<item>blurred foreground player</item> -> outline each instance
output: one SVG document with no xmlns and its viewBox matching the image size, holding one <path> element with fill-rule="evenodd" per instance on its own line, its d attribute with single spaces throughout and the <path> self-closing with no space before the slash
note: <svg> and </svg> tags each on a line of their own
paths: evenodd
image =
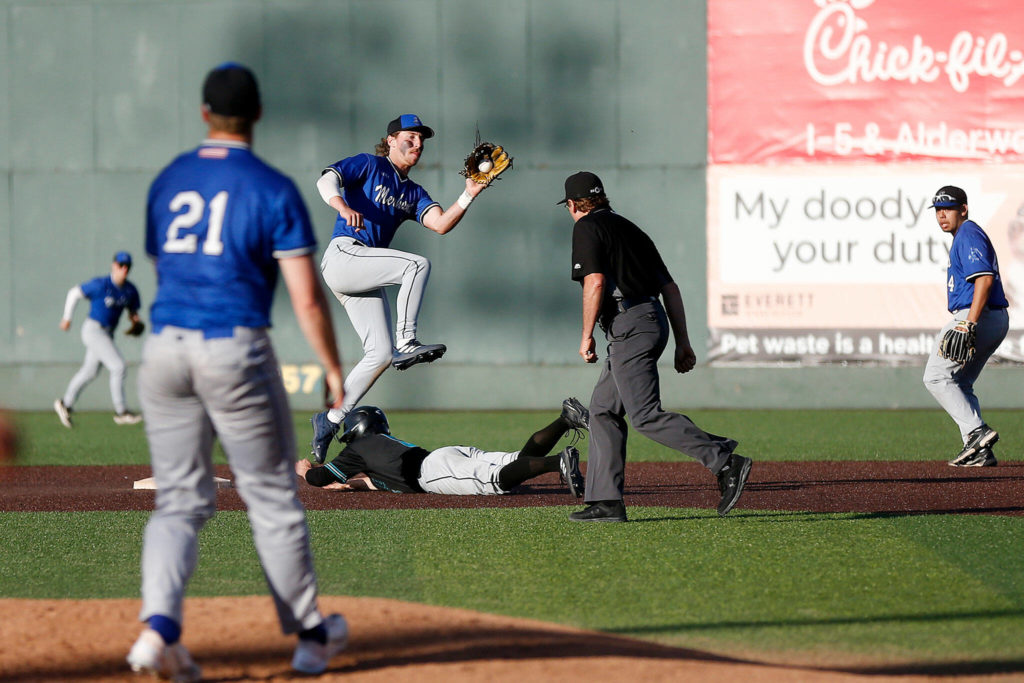
<svg viewBox="0 0 1024 683">
<path fill-rule="evenodd" d="M 287 397 L 267 330 L 273 293 L 280 269 L 301 329 L 325 368 L 329 391 L 342 400 L 342 374 L 329 312 L 312 257 L 316 246 L 306 207 L 292 181 L 260 160 L 251 150 L 253 126 L 262 113 L 256 77 L 244 66 L 228 62 L 211 71 L 204 82 L 202 116 L 209 128 L 208 138 L 196 149 L 178 156 L 153 182 L 148 197 L 146 249 L 155 262 L 159 284 L 151 314 L 153 331 L 144 348 L 139 386 L 157 491 L 155 509 L 146 528 L 142 556 L 142 619 L 147 625 L 127 657 L 132 670 L 158 673 L 179 681 L 200 680 L 200 670 L 180 641 L 184 592 L 197 563 L 197 533 L 217 509 L 211 453 L 215 436 L 220 440 L 248 513 L 255 544 L 283 632 L 300 636 L 291 665 L 300 673 L 315 674 L 325 670 L 331 657 L 345 648 L 349 631 L 342 615 L 321 615 L 304 508 L 297 499 L 294 473 L 295 437 Z"/>
</svg>

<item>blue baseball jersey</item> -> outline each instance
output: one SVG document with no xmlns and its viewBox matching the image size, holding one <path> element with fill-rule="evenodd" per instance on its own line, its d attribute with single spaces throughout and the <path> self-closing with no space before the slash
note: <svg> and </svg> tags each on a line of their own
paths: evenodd
<svg viewBox="0 0 1024 683">
<path fill-rule="evenodd" d="M 989 293 L 987 304 L 990 308 L 1006 308 L 1008 304 L 1000 278 L 996 253 L 986 233 L 973 221 L 967 220 L 958 229 L 951 246 L 947 271 L 947 286 L 948 310 L 952 311 L 970 308 L 974 294 L 974 281 L 978 276 L 993 275 L 994 281 Z"/>
<path fill-rule="evenodd" d="M 354 238 L 371 247 L 388 247 L 401 224 L 407 220 L 413 219 L 421 223 L 426 212 L 433 207 L 439 206 L 423 188 L 408 178 L 403 178 L 388 158 L 364 153 L 338 161 L 324 169 L 323 173 L 332 172 L 339 177 L 344 200 L 352 209 L 362 214 L 364 222 L 363 229 L 357 231 L 338 215 L 332 237 L 346 236 Z"/>
<path fill-rule="evenodd" d="M 147 206 L 146 251 L 155 261 L 159 288 L 150 315 L 155 332 L 167 325 L 203 330 L 208 337 L 229 336 L 235 326 L 259 328 L 270 326 L 270 309 L 279 271 L 277 260 L 315 252 L 316 244 L 307 209 L 293 181 L 258 158 L 245 144 L 206 139 L 200 147 L 179 156 L 157 176 L 150 188 Z"/>
<path fill-rule="evenodd" d="M 141 303 L 139 294 L 135 286 L 127 279 L 121 287 L 116 286 L 109 275 L 94 278 L 81 284 L 80 288 L 90 303 L 89 317 L 96 321 L 104 327 L 113 328 L 117 325 L 123 312 L 126 308 L 133 313 L 139 310 Z"/>
</svg>

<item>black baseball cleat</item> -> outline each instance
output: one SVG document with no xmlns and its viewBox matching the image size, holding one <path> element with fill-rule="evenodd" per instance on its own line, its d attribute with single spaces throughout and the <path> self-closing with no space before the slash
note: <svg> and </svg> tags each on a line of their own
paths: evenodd
<svg viewBox="0 0 1024 683">
<path fill-rule="evenodd" d="M 588 409 L 581 404 L 579 400 L 574 397 L 563 400 L 561 416 L 573 429 L 578 429 L 589 430 L 589 425 L 590 415 Z"/>
<path fill-rule="evenodd" d="M 733 453 L 729 457 L 726 464 L 717 475 L 721 496 L 717 509 L 719 516 L 725 516 L 733 508 L 739 499 L 750 473 L 752 465 L 752 459 Z"/>
<path fill-rule="evenodd" d="M 584 496 L 584 480 L 579 467 L 579 452 L 574 446 L 567 446 L 559 455 L 560 479 L 562 484 L 566 486 L 573 497 L 578 498 Z"/>
<path fill-rule="evenodd" d="M 955 465 L 950 461 L 949 465 L 959 467 L 993 467 L 998 465 L 997 460 L 991 448 L 986 446 L 981 448 L 970 458 L 962 459 Z"/>
<path fill-rule="evenodd" d="M 978 460 L 978 454 L 982 449 L 989 448 L 999 440 L 999 436 L 997 432 L 989 427 L 986 423 L 969 433 L 966 443 L 960 453 L 948 462 L 948 465 L 956 467 L 969 466 L 979 466 L 966 464 Z"/>
<path fill-rule="evenodd" d="M 569 520 L 577 522 L 626 522 L 627 518 L 625 506 L 621 500 L 612 500 L 610 501 L 598 501 L 591 504 L 582 510 L 569 514 Z"/>
<path fill-rule="evenodd" d="M 415 339 L 408 341 L 398 348 L 393 355 L 392 366 L 399 370 L 403 370 L 420 363 L 428 363 L 441 358 L 446 351 L 446 346 L 442 344 L 423 345 Z"/>
</svg>

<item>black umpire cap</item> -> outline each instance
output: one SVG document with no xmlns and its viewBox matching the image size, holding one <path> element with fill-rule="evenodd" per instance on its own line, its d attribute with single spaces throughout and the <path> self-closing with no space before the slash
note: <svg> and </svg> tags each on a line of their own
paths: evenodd
<svg viewBox="0 0 1024 683">
<path fill-rule="evenodd" d="M 590 172 L 584 171 L 580 171 L 568 177 L 565 181 L 565 198 L 556 204 L 564 204 L 568 201 L 592 197 L 599 197 L 604 196 L 604 190 L 603 185 L 598 176 Z"/>
<path fill-rule="evenodd" d="M 212 113 L 224 116 L 244 118 L 254 120 L 260 116 L 261 102 L 257 81 L 251 70 L 240 64 L 233 62 L 226 62 L 211 70 L 205 80 L 202 93 L 204 106 Z"/>
<path fill-rule="evenodd" d="M 942 186 L 936 193 L 933 199 L 933 204 L 927 208 L 954 208 L 968 203 L 966 192 L 961 188 L 954 186 Z"/>
</svg>

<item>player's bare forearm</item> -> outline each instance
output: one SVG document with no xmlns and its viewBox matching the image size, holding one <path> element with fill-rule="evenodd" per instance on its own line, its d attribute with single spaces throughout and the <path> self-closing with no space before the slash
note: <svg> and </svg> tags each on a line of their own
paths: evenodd
<svg viewBox="0 0 1024 683">
<path fill-rule="evenodd" d="M 325 380 L 331 393 L 335 400 L 334 407 L 340 407 L 343 400 L 342 376 L 341 363 L 329 308 L 324 294 L 319 282 L 311 255 L 303 255 L 279 260 L 282 274 L 301 330 L 326 372 Z"/>
<path fill-rule="evenodd" d="M 982 275 L 973 280 L 974 288 L 972 303 L 967 316 L 968 321 L 976 323 L 979 319 L 987 303 L 994 280 L 994 276 L 990 275 Z"/>
<path fill-rule="evenodd" d="M 467 212 L 468 207 L 463 207 L 458 200 L 442 213 L 439 207 L 435 207 L 424 216 L 423 225 L 439 235 L 447 234 L 460 222 Z M 465 192 L 471 199 L 477 196 L 488 186 L 478 184 L 467 178 Z"/>
<path fill-rule="evenodd" d="M 582 323 L 581 342 L 579 354 L 586 363 L 593 363 L 597 361 L 596 348 L 596 343 L 594 339 L 594 334 L 604 293 L 605 277 L 602 273 L 592 273 L 584 277 L 582 300 Z"/>
</svg>

